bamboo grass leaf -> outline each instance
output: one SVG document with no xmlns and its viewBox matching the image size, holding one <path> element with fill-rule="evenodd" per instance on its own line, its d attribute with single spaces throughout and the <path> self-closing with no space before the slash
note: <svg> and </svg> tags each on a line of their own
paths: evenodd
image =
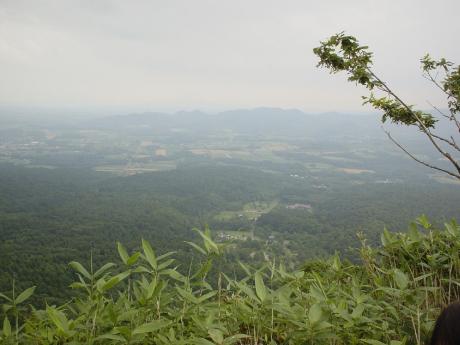
<svg viewBox="0 0 460 345">
<path fill-rule="evenodd" d="M 209 292 L 199 297 L 198 300 L 199 303 L 202 303 L 207 300 L 211 298 L 217 294 L 217 291 L 213 291 Z"/>
<path fill-rule="evenodd" d="M 157 259 L 155 255 L 154 251 L 150 244 L 150 243 L 143 239 L 142 240 L 142 246 L 144 253 L 146 259 L 152 268 L 155 270 L 157 269 Z"/>
<path fill-rule="evenodd" d="M 8 317 L 5 316 L 3 323 L 3 335 L 7 337 L 8 338 L 11 334 L 11 325 L 9 321 Z"/>
<path fill-rule="evenodd" d="M 214 342 L 218 344 L 222 344 L 224 340 L 224 336 L 221 330 L 217 329 L 209 329 L 208 332 L 209 335 Z"/>
<path fill-rule="evenodd" d="M 135 253 L 131 256 L 128 259 L 126 263 L 127 266 L 131 266 L 135 264 L 138 260 L 141 254 L 142 253 L 137 252 Z"/>
<path fill-rule="evenodd" d="M 163 271 L 160 273 L 165 274 L 174 279 L 181 282 L 185 282 L 186 281 L 186 277 L 174 269 L 167 269 Z"/>
<path fill-rule="evenodd" d="M 409 281 L 407 275 L 400 270 L 398 269 L 394 269 L 393 273 L 393 277 L 399 289 L 404 290 L 408 287 Z"/>
<path fill-rule="evenodd" d="M 449 223 L 444 223 L 445 227 L 449 234 L 450 234 L 455 237 L 457 237 L 459 235 L 459 231 L 457 226 L 455 224 Z"/>
<path fill-rule="evenodd" d="M 156 331 L 167 326 L 171 323 L 170 321 L 162 320 L 155 320 L 148 323 L 146 323 L 134 329 L 132 333 L 133 335 L 138 334 L 151 333 Z"/>
<path fill-rule="evenodd" d="M 124 246 L 119 242 L 117 242 L 117 248 L 119 255 L 122 260 L 124 264 L 127 264 L 129 257 L 129 256 Z"/>
<path fill-rule="evenodd" d="M 97 278 L 107 271 L 109 269 L 115 266 L 115 264 L 113 263 L 107 263 L 97 270 L 94 274 L 94 278 Z"/>
<path fill-rule="evenodd" d="M 34 293 L 36 287 L 34 286 L 25 290 L 16 298 L 14 302 L 15 304 L 19 304 L 25 301 L 29 298 L 30 298 L 33 293 Z"/>
<path fill-rule="evenodd" d="M 206 233 L 203 232 L 198 229 L 193 229 L 203 238 L 205 247 L 207 252 L 210 253 L 214 253 L 219 255 L 220 253 L 218 246 L 211 238 L 210 236 L 210 232 L 208 231 L 206 231 Z"/>
<path fill-rule="evenodd" d="M 195 297 L 192 293 L 181 288 L 177 286 L 176 285 L 176 289 L 180 295 L 181 296 L 186 300 L 194 304 L 198 304 L 200 303 L 199 299 Z"/>
<path fill-rule="evenodd" d="M 176 254 L 176 252 L 174 251 L 170 252 L 168 252 L 157 257 L 157 262 L 159 262 L 164 259 L 172 255 Z"/>
<path fill-rule="evenodd" d="M 255 301 L 259 301 L 259 299 L 251 288 L 244 283 L 242 282 L 237 282 L 235 283 L 239 290 L 240 290 L 253 300 Z"/>
<path fill-rule="evenodd" d="M 197 345 L 214 345 L 216 344 L 204 338 L 197 338 L 192 340 L 192 344 Z"/>
<path fill-rule="evenodd" d="M 102 285 L 101 289 L 102 291 L 106 291 L 112 288 L 118 284 L 131 274 L 130 273 L 128 270 L 127 272 L 123 272 L 111 278 L 106 282 Z"/>
<path fill-rule="evenodd" d="M 387 345 L 387 344 L 377 340 L 369 339 L 362 339 L 362 341 L 368 344 L 373 345 Z"/>
<path fill-rule="evenodd" d="M 201 254 L 206 255 L 207 255 L 206 251 L 202 248 L 196 244 L 192 242 L 185 241 L 185 243 L 189 244 L 190 245 L 195 249 L 201 253 Z"/>
<path fill-rule="evenodd" d="M 91 275 L 90 274 L 79 262 L 73 261 L 68 264 L 73 268 L 73 269 L 82 275 L 86 278 L 90 280 L 91 279 Z"/>
<path fill-rule="evenodd" d="M 421 216 L 416 219 L 419 224 L 424 228 L 427 229 L 431 228 L 432 224 L 429 221 L 426 215 L 424 214 L 421 215 Z"/>
<path fill-rule="evenodd" d="M 260 273 L 261 272 L 256 272 L 254 277 L 255 281 L 255 286 L 257 297 L 259 298 L 261 302 L 264 302 L 266 298 L 267 294 L 267 290 L 264 283 L 263 279 Z"/>
<path fill-rule="evenodd" d="M 160 271 L 166 268 L 171 265 L 171 264 L 175 262 L 175 259 L 170 259 L 158 265 L 157 269 Z"/>
<path fill-rule="evenodd" d="M 107 334 L 101 335 L 95 338 L 95 340 L 107 339 L 112 340 L 123 342 L 126 342 L 126 339 L 123 337 L 119 335 L 109 333 Z"/>
<path fill-rule="evenodd" d="M 322 308 L 320 304 L 318 302 L 310 307 L 308 314 L 309 321 L 311 325 L 317 324 L 322 318 L 323 314 Z"/>
<path fill-rule="evenodd" d="M 224 339 L 223 345 L 232 345 L 238 343 L 240 339 L 245 339 L 250 338 L 249 335 L 245 334 L 236 334 Z"/>
<path fill-rule="evenodd" d="M 6 299 L 7 301 L 12 302 L 12 299 L 1 293 L 0 292 L 0 297 Z"/>
</svg>

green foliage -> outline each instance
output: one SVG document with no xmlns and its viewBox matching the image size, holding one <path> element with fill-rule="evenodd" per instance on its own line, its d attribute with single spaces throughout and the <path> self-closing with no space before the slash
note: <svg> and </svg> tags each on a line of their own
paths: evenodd
<svg viewBox="0 0 460 345">
<path fill-rule="evenodd" d="M 184 276 L 172 266 L 171 253 L 157 257 L 149 242 L 142 240 L 141 250 L 131 254 L 119 243 L 118 248 L 122 264 L 118 268 L 111 262 L 94 271 L 92 263 L 88 269 L 77 262 L 70 263 L 78 280 L 71 286 L 78 291 L 69 302 L 59 307 L 49 305 L 43 310 L 19 308 L 33 292 L 33 287 L 11 297 L 1 294 L 6 314 L 0 336 L 1 344 L 202 344 L 313 344 L 322 345 L 361 344 L 382 345 L 425 344 L 441 307 L 460 298 L 460 228 L 455 222 L 447 223 L 444 230 L 438 230 L 423 216 L 411 224 L 407 233 L 383 232 L 381 247 L 370 247 L 362 237 L 361 261 L 359 265 L 341 260 L 337 254 L 329 259 L 307 262 L 301 270 L 288 271 L 282 262 L 270 262 L 256 270 L 243 264 L 246 275 L 242 280 L 219 273 L 219 282 L 215 288 L 206 276 L 210 265 L 218 263 L 226 248 L 213 240 L 209 230 L 199 232 L 203 244 L 192 244 L 202 256 L 202 264 Z M 18 320 L 11 324 L 10 317 Z"/>
<path fill-rule="evenodd" d="M 201 238 L 198 232 L 189 230 L 208 223 L 217 235 L 222 232 L 243 230 L 247 240 L 221 240 L 218 244 L 228 245 L 224 258 L 208 270 L 207 275 L 215 279 L 218 268 L 228 275 L 242 277 L 243 271 L 236 263 L 240 261 L 257 265 L 266 261 L 266 257 L 284 257 L 288 267 L 292 268 L 310 258 L 330 255 L 337 251 L 356 260 L 356 255 L 347 248 L 359 246 L 355 234 L 357 230 L 363 230 L 371 243 L 377 243 L 383 226 L 398 230 L 422 212 L 441 223 L 447 219 L 458 216 L 459 195 L 457 186 L 431 183 L 425 180 L 415 183 L 376 184 L 375 180 L 399 177 L 389 172 L 368 174 L 368 183 L 360 185 L 350 184 L 357 176 L 349 178 L 344 173 L 332 175 L 327 179 L 328 190 L 316 189 L 311 186 L 317 180 L 297 179 L 284 175 L 263 173 L 257 170 L 227 167 L 219 169 L 206 166 L 168 174 L 159 173 L 121 178 L 105 177 L 100 181 L 91 180 L 91 174 L 81 172 L 79 177 L 64 171 L 53 170 L 53 175 L 45 170 L 0 165 L 0 174 L 0 291 L 10 295 L 11 281 L 16 280 L 18 291 L 33 285 L 38 286 L 30 301 L 34 306 L 43 308 L 45 303 L 60 305 L 72 297 L 68 287 L 73 281 L 75 267 L 67 265 L 71 261 L 77 261 L 90 271 L 90 252 L 95 272 L 107 262 L 115 262 L 119 254 L 112 244 L 117 241 L 123 244 L 128 259 L 143 247 L 141 238 L 155 244 L 154 256 L 159 257 L 168 252 L 175 251 L 174 259 L 180 273 L 187 274 L 190 264 L 198 264 L 197 257 L 206 253 L 201 253 L 187 244 Z M 266 200 L 279 200 L 278 206 L 263 214 L 255 222 L 237 216 L 247 200 Z M 401 161 L 386 157 L 389 167 L 413 180 L 413 175 L 402 168 Z M 197 176 L 203 177 L 203 184 L 198 188 L 206 188 L 206 197 L 194 198 Z M 306 203 L 312 204 L 312 211 L 287 209 L 285 204 Z M 236 218 L 226 221 L 213 219 L 223 210 L 232 210 Z M 178 206 L 187 203 L 204 212 L 186 213 Z M 383 170 L 380 157 L 370 169 Z M 73 185 L 58 180 L 71 177 Z M 245 191 L 236 191 L 240 183 Z M 216 205 L 214 209 L 207 209 L 208 204 Z M 180 191 L 174 189 L 181 182 Z M 85 187 L 85 183 L 91 183 L 91 188 Z M 135 255 L 131 260 L 139 262 Z M 324 170 L 321 178 L 326 178 Z"/>
<path fill-rule="evenodd" d="M 448 61 L 444 58 L 437 60 L 432 59 L 428 53 L 421 59 L 422 69 L 426 77 L 432 81 L 442 89 L 447 95 L 449 109 L 453 115 L 460 112 L 460 66 L 455 66 L 453 62 Z M 444 73 L 444 78 L 439 84 L 436 79 L 436 76 L 433 76 L 433 71 L 435 74 Z"/>
<path fill-rule="evenodd" d="M 460 180 L 460 164 L 457 160 L 456 156 L 460 150 L 454 137 L 435 133 L 435 124 L 440 120 L 429 113 L 413 109 L 414 107 L 404 101 L 390 88 L 388 84 L 380 79 L 372 70 L 372 55 L 367 46 L 361 46 L 355 37 L 346 35 L 342 32 L 331 37 L 312 51 L 319 57 L 318 66 L 326 67 L 333 73 L 344 71 L 349 75 L 348 80 L 363 85 L 371 92 L 370 96 L 364 97 L 364 104 L 369 104 L 374 108 L 383 112 L 382 122 L 389 120 L 397 124 L 416 127 L 425 135 L 429 142 L 442 157 L 448 161 L 453 170 L 446 169 L 441 166 L 421 160 L 412 154 L 393 138 L 387 130 L 387 135 L 391 141 L 415 161 L 427 167 L 447 174 Z M 433 106 L 434 110 L 443 118 L 448 120 L 453 126 L 456 131 L 460 131 L 460 121 L 456 118 L 460 108 L 460 66 L 457 66 L 443 58 L 437 61 L 426 54 L 421 60 L 422 69 L 424 77 L 430 81 L 446 95 L 449 114 L 445 113 L 437 107 Z M 375 88 L 384 94 L 377 98 L 373 93 Z"/>
<path fill-rule="evenodd" d="M 352 36 L 346 35 L 343 32 L 332 36 L 327 41 L 321 42 L 320 46 L 312 50 L 319 58 L 318 66 L 328 68 L 332 73 L 336 73 L 344 71 L 348 74 L 348 80 L 364 86 L 371 91 L 375 89 L 383 91 L 387 96 L 381 97 L 375 97 L 372 92 L 369 97 L 363 97 L 365 104 L 369 104 L 378 110 L 383 111 L 382 121 L 390 120 L 394 123 L 408 125 L 415 125 L 426 129 L 434 127 L 436 120 L 432 115 L 421 111 L 414 111 L 412 105 L 407 105 L 389 89 L 389 87 L 371 70 L 373 63 L 372 58 L 373 54 L 368 50 L 368 46 L 361 46 L 356 38 Z M 433 69 L 439 66 L 450 67 L 447 62 L 440 65 L 426 57 L 422 65 L 425 71 Z M 458 93 L 456 99 L 454 92 L 451 97 L 458 107 Z M 458 91 L 458 84 L 452 88 Z M 444 85 L 449 85 L 447 78 Z"/>
</svg>

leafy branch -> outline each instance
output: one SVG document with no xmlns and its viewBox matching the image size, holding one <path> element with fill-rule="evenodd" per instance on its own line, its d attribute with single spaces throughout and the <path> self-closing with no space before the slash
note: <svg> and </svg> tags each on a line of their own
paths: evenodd
<svg viewBox="0 0 460 345">
<path fill-rule="evenodd" d="M 332 73 L 346 72 L 350 81 L 363 86 L 370 91 L 370 96 L 363 96 L 364 104 L 369 104 L 375 109 L 383 112 L 382 122 L 390 121 L 395 124 L 415 127 L 424 134 L 438 153 L 450 163 L 452 169 L 445 169 L 428 163 L 417 158 L 406 149 L 387 133 L 391 141 L 417 162 L 430 168 L 446 173 L 451 176 L 460 179 L 460 164 L 450 151 L 441 146 L 442 142 L 456 151 L 460 151 L 454 137 L 444 137 L 433 132 L 439 119 L 429 113 L 414 109 L 414 106 L 403 101 L 373 70 L 373 54 L 367 46 L 360 45 L 357 39 L 342 32 L 332 36 L 317 47 L 313 51 L 319 58 L 318 67 L 325 67 Z M 455 125 L 460 134 L 460 123 L 456 116 L 460 109 L 460 66 L 456 66 L 445 59 L 435 60 L 426 54 L 421 60 L 423 76 L 445 93 L 450 114 L 445 115 L 436 107 L 435 109 Z M 374 94 L 375 90 L 384 94 L 379 97 Z M 438 78 L 441 70 L 444 78 Z"/>
</svg>

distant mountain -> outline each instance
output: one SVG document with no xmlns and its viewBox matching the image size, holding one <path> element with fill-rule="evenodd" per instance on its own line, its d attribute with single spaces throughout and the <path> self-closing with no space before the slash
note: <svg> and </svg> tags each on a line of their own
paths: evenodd
<svg viewBox="0 0 460 345">
<path fill-rule="evenodd" d="M 379 119 L 374 115 L 341 114 L 337 113 L 309 114 L 296 109 L 264 108 L 256 108 L 254 109 L 241 109 L 222 112 L 215 114 L 210 114 L 198 111 L 189 112 L 165 113 L 141 113 L 106 117 L 80 124 L 85 127 L 123 131 L 152 131 L 156 133 L 165 133 L 177 131 L 192 132 L 198 134 L 208 134 L 230 130 L 243 135 L 320 136 L 347 136 L 359 134 L 363 135 L 382 132 L 379 127 Z"/>
</svg>

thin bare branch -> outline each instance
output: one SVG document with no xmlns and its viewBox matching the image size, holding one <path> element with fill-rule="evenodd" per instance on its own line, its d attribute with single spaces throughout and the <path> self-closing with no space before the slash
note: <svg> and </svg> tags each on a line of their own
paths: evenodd
<svg viewBox="0 0 460 345">
<path fill-rule="evenodd" d="M 432 102 L 427 101 L 428 104 L 439 113 L 439 114 L 447 119 L 451 120 L 451 115 L 447 115 L 443 112 L 437 107 L 431 103 Z"/>
<path fill-rule="evenodd" d="M 454 137 L 450 137 L 450 139 L 447 139 L 439 136 L 435 134 L 430 131 L 430 134 L 435 138 L 446 143 L 454 148 L 458 151 L 460 152 L 460 148 L 457 145 L 453 138 Z"/>
<path fill-rule="evenodd" d="M 443 112 L 437 107 L 432 104 L 428 101 L 426 102 L 432 107 L 440 114 L 449 120 L 454 122 L 456 124 L 457 128 L 459 131 L 460 133 L 460 123 L 456 117 L 454 113 L 450 112 L 452 113 L 449 115 L 447 115 Z"/>
<path fill-rule="evenodd" d="M 443 172 L 458 179 L 460 179 L 460 175 L 442 168 L 437 167 L 419 159 L 412 154 L 391 136 L 390 132 L 384 129 L 385 132 L 389 139 L 398 147 L 411 158 L 417 162 L 429 168 L 439 171 Z"/>
<path fill-rule="evenodd" d="M 425 73 L 427 74 L 422 74 L 423 77 L 429 81 L 430 81 L 435 84 L 435 86 L 441 90 L 444 93 L 448 96 L 451 96 L 451 94 L 444 89 L 430 73 Z"/>
<path fill-rule="evenodd" d="M 442 149 L 435 140 L 433 136 L 418 115 L 403 101 L 379 78 L 375 74 L 373 71 L 368 68 L 368 72 L 378 81 L 381 87 L 382 87 L 403 106 L 406 110 L 412 114 L 416 120 L 418 124 L 418 126 L 422 131 L 428 138 L 439 153 L 450 161 L 460 175 L 460 166 L 458 162 L 447 152 Z"/>
<path fill-rule="evenodd" d="M 450 92 L 449 92 L 437 82 L 437 74 L 434 78 L 429 72 L 425 72 L 427 73 L 423 75 L 423 77 L 434 83 L 439 89 L 449 97 L 451 97 L 455 98 L 455 96 Z M 455 122 L 456 125 L 460 133 L 460 123 L 456 117 L 454 113 L 451 112 L 451 114 L 449 117 L 450 120 Z M 439 112 L 443 114 L 440 110 L 433 106 Z"/>
</svg>

